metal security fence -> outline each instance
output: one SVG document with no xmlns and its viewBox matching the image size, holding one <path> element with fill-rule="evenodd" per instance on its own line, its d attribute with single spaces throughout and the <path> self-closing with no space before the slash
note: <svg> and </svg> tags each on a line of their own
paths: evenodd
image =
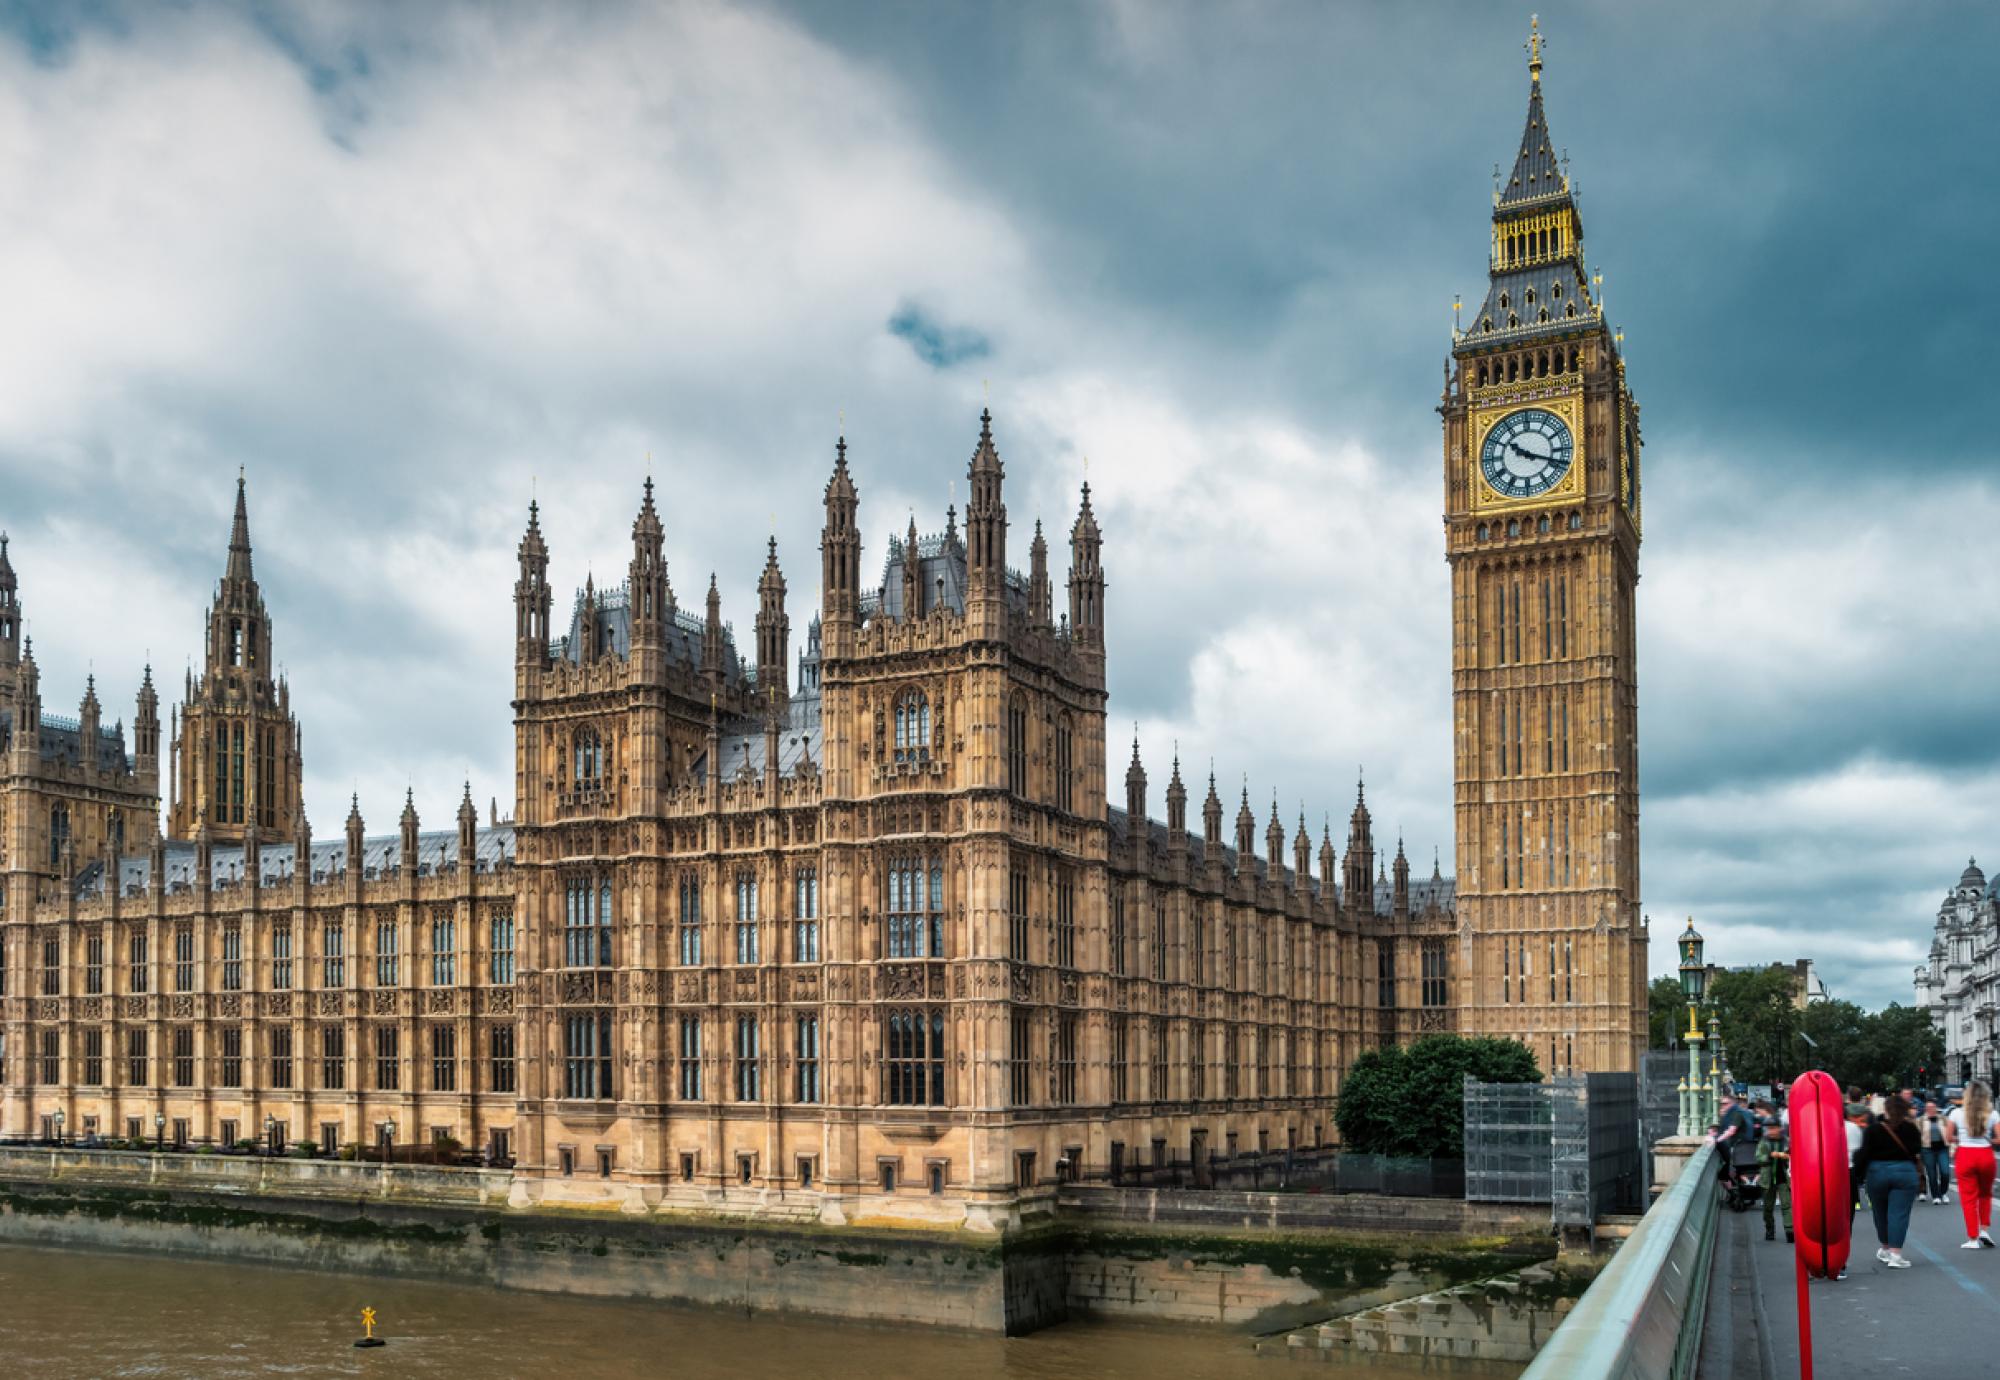
<svg viewBox="0 0 2000 1380">
<path fill-rule="evenodd" d="M 1652 1162 L 1646 1148 L 1676 1134 L 1679 1126 L 1679 1081 L 1685 1075 L 1685 1057 L 1676 1051 L 1649 1051 L 1642 1055 L 1639 1077 L 1639 1122 L 1641 1173 L 1641 1203 L 1650 1202 Z"/>
<path fill-rule="evenodd" d="M 1467 1077 L 1464 1088 L 1465 1189 L 1467 1201 L 1506 1202 L 1550 1202 L 1552 1197 L 1552 1088 L 1546 1084 L 1487 1084 Z"/>
<path fill-rule="evenodd" d="M 1467 1078 L 1464 1088 L 1465 1196 L 1469 1201 L 1548 1202 L 1556 1225 L 1588 1227 L 1605 1214 L 1639 1211 L 1642 1199 L 1642 1145 L 1637 1077 L 1629 1073 L 1558 1076 L 1540 1084 L 1486 1084 Z"/>
</svg>

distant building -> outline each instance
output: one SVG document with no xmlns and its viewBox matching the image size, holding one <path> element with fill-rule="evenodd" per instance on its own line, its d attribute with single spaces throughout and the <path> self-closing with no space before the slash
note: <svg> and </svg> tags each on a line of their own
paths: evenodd
<svg viewBox="0 0 2000 1380">
<path fill-rule="evenodd" d="M 1970 861 L 1955 886 L 1948 890 L 1938 910 L 1928 962 L 1914 969 L 1915 1004 L 1927 1010 L 1942 1035 L 1946 1046 L 1944 1074 L 1950 1080 L 1992 1079 L 1994 1070 L 1995 1011 L 2000 992 L 2000 900 L 1974 859 Z"/>
<path fill-rule="evenodd" d="M 1754 964 L 1726 966 L 1711 964 L 1706 966 L 1706 979 L 1711 989 L 1716 977 L 1725 972 L 1754 972 L 1769 969 L 1782 970 L 1791 974 L 1793 985 L 1793 1006 L 1802 1010 L 1811 1005 L 1829 1000 L 1830 994 L 1824 983 L 1819 977 L 1813 960 L 1802 958 L 1789 963 Z"/>
</svg>

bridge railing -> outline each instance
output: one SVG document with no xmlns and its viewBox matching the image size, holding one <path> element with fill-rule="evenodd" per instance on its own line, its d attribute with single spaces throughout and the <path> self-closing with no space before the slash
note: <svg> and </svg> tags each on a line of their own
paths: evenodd
<svg viewBox="0 0 2000 1380">
<path fill-rule="evenodd" d="M 1685 1380 L 1694 1373 L 1698 1356 L 1719 1208 L 1715 1147 L 1706 1144 L 1695 1153 L 1536 1356 L 1521 1380 Z"/>
</svg>

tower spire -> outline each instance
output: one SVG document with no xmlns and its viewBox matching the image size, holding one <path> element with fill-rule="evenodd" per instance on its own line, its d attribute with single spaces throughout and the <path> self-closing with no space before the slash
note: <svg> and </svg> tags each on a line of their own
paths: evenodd
<svg viewBox="0 0 2000 1380">
<path fill-rule="evenodd" d="M 248 531 L 246 483 L 244 472 L 240 467 L 225 576 L 226 580 L 246 582 L 253 580 L 251 544 Z"/>
<path fill-rule="evenodd" d="M 1532 84 L 1538 86 L 1542 69 L 1541 49 L 1544 40 L 1539 32 L 1538 14 L 1531 14 L 1531 31 L 1529 41 L 1524 45 L 1529 54 L 1529 70 Z"/>
</svg>

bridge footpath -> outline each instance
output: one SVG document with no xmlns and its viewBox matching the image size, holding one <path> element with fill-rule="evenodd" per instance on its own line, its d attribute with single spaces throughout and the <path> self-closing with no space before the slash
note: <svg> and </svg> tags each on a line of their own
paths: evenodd
<svg viewBox="0 0 2000 1380">
<path fill-rule="evenodd" d="M 1854 1250 L 1846 1280 L 1810 1282 L 1816 1380 L 1883 1380 L 1889 1376 L 1959 1374 L 1966 1368 L 1992 1372 L 2000 1355 L 2000 1250 L 1962 1251 L 1963 1221 L 1956 1198 L 1949 1205 L 1916 1204 L 1905 1252 L 1913 1267 L 1894 1271 L 1876 1261 L 1872 1219 L 1865 1207 L 1854 1220 Z M 1700 1359 L 1699 1380 L 1787 1380 L 1800 1374 L 1793 1250 L 1782 1239 L 1766 1243 L 1760 1214 L 1721 1213 Z"/>
</svg>

